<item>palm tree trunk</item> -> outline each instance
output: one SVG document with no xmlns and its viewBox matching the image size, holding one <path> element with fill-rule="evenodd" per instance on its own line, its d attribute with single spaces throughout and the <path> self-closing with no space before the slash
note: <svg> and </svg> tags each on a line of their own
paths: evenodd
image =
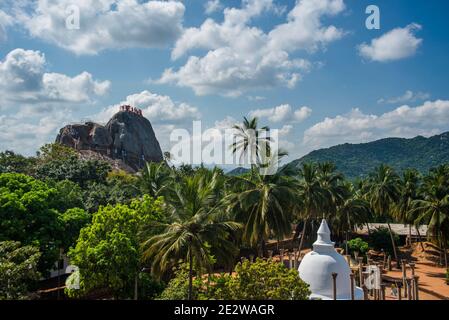
<svg viewBox="0 0 449 320">
<path fill-rule="evenodd" d="M 263 236 L 261 236 L 260 247 L 260 252 L 258 249 L 258 255 L 260 258 L 264 258 L 266 253 L 266 244 Z"/>
<path fill-rule="evenodd" d="M 303 247 L 305 237 L 306 233 L 306 229 L 308 221 L 308 219 L 307 217 L 304 221 L 304 225 L 303 228 L 300 242 L 299 247 L 299 254 L 301 257 L 301 251 Z"/>
<path fill-rule="evenodd" d="M 368 234 L 369 236 L 371 233 L 369 223 L 370 222 L 366 222 L 366 223 Z"/>
<path fill-rule="evenodd" d="M 447 252 L 446 247 L 446 239 L 444 237 L 442 231 L 440 234 L 440 239 L 441 239 L 440 243 L 440 247 L 443 251 L 443 253 L 445 265 L 446 271 L 448 268 Z"/>
<path fill-rule="evenodd" d="M 423 251 L 424 252 L 426 251 L 424 246 L 422 240 L 419 229 L 416 225 L 415 228 L 418 236 L 418 240 L 420 244 Z"/>
<path fill-rule="evenodd" d="M 411 234 L 412 227 L 410 223 L 409 225 L 408 233 L 409 239 L 409 244 L 411 248 L 412 245 L 412 232 Z"/>
<path fill-rule="evenodd" d="M 444 255 L 445 265 L 446 271 L 448 268 L 448 262 L 447 255 L 446 240 L 443 245 Z"/>
<path fill-rule="evenodd" d="M 400 268 L 400 264 L 398 258 L 396 247 L 395 241 L 394 240 L 393 231 L 392 231 L 390 223 L 387 222 L 388 227 L 392 244 L 393 248 L 394 258 L 395 258 L 398 269 Z"/>
<path fill-rule="evenodd" d="M 189 252 L 189 285 L 188 300 L 193 300 L 193 264 L 192 251 L 190 247 Z"/>
</svg>

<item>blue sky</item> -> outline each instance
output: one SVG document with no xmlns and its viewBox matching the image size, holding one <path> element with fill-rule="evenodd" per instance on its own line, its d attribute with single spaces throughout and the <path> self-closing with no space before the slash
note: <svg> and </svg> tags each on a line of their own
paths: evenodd
<svg viewBox="0 0 449 320">
<path fill-rule="evenodd" d="M 201 120 L 204 127 L 224 128 L 248 115 L 258 115 L 261 123 L 282 130 L 281 145 L 290 152 L 290 159 L 294 159 L 314 149 L 347 142 L 354 143 L 365 142 L 391 136 L 403 137 L 428 136 L 449 130 L 449 22 L 447 18 L 449 3 L 444 0 L 419 1 L 401 0 L 370 1 L 354 0 L 316 0 L 282 1 L 278 0 L 186 1 L 87 0 L 77 1 L 6 1 L 0 3 L 0 150 L 11 149 L 26 154 L 32 154 L 44 143 L 53 141 L 58 129 L 67 123 L 90 119 L 105 123 L 122 101 L 130 102 L 141 108 L 152 123 L 165 152 L 170 149 L 169 134 L 175 128 L 192 128 L 192 120 Z M 380 30 L 369 30 L 365 27 L 366 7 L 372 4 L 380 7 Z M 65 28 L 66 9 L 75 2 L 81 16 L 79 29 L 72 30 Z"/>
</svg>

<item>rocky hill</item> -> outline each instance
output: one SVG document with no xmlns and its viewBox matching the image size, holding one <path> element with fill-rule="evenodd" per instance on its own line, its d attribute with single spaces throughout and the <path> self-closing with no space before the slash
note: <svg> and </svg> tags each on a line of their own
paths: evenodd
<svg viewBox="0 0 449 320">
<path fill-rule="evenodd" d="M 137 112 L 125 111 L 122 110 L 114 115 L 105 126 L 93 122 L 89 122 L 82 124 L 73 124 L 63 127 L 56 138 L 56 142 L 67 146 L 73 148 L 78 151 L 82 157 L 95 158 L 100 158 L 109 162 L 115 167 L 119 167 L 128 171 L 136 171 L 143 167 L 146 162 L 158 162 L 163 161 L 163 154 L 152 127 L 150 121 Z"/>
<path fill-rule="evenodd" d="M 444 163 L 449 163 L 449 132 L 441 134 L 428 138 L 419 136 L 412 139 L 394 138 L 389 138 L 362 144 L 344 144 L 325 149 L 316 150 L 303 157 L 288 164 L 290 166 L 299 166 L 305 162 L 322 162 L 329 161 L 335 163 L 339 171 L 349 178 L 363 177 L 381 164 L 387 164 L 391 166 L 399 172 L 409 168 L 414 168 L 425 174 L 431 168 Z"/>
</svg>

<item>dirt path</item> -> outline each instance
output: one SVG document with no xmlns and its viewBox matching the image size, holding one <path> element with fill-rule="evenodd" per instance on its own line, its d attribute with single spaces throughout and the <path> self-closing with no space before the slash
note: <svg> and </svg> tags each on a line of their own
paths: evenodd
<svg viewBox="0 0 449 320">
<path fill-rule="evenodd" d="M 420 300 L 436 300 L 449 299 L 449 285 L 446 284 L 445 279 L 445 269 L 440 267 L 435 267 L 433 264 L 417 262 L 415 269 L 415 274 L 419 276 L 420 296 Z M 398 270 L 394 270 L 385 274 L 389 276 L 400 279 L 402 278 L 402 272 Z M 391 290 L 387 288 L 387 294 L 391 300 L 396 298 L 391 297 Z M 407 276 L 410 276 L 411 271 L 408 267 Z"/>
</svg>

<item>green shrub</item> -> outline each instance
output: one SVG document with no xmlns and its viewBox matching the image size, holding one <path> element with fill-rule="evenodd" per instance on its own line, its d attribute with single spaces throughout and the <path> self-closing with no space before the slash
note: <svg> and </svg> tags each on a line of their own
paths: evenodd
<svg viewBox="0 0 449 320">
<path fill-rule="evenodd" d="M 230 295 L 226 299 L 245 300 L 307 300 L 311 292 L 310 292 L 307 284 L 299 278 L 298 272 L 294 269 L 289 269 L 283 264 L 278 263 L 271 260 L 266 260 L 258 259 L 253 263 L 246 260 L 235 267 L 236 276 L 230 277 L 227 285 Z"/>
<path fill-rule="evenodd" d="M 449 269 L 447 269 L 446 272 L 446 284 L 449 285 Z"/>
<path fill-rule="evenodd" d="M 159 299 L 164 300 L 187 300 L 188 296 L 188 284 L 189 280 L 188 271 L 186 267 L 182 267 L 175 270 L 175 277 L 170 280 L 168 284 L 159 297 Z M 196 296 L 194 293 L 194 297 Z"/>
<path fill-rule="evenodd" d="M 359 252 L 360 254 L 364 254 L 368 251 L 369 247 L 368 243 L 364 241 L 360 238 L 356 238 L 349 241 L 348 242 L 348 246 L 350 253 Z"/>
<path fill-rule="evenodd" d="M 258 258 L 256 262 L 252 263 L 246 260 L 235 267 L 235 274 L 231 276 L 223 273 L 206 277 L 196 277 L 193 283 L 193 295 L 194 299 L 207 300 L 304 300 L 308 299 L 310 292 L 307 284 L 299 278 L 297 271 L 293 269 L 289 269 L 282 264 L 270 260 L 266 261 Z M 160 296 L 160 299 L 169 300 L 175 299 L 182 300 L 187 299 L 188 293 L 188 272 L 186 267 L 176 270 L 176 276 L 169 283 L 167 287 Z"/>
<path fill-rule="evenodd" d="M 393 250 L 389 229 L 384 227 L 379 227 L 372 231 L 369 237 L 369 246 L 378 251 L 384 250 L 386 253 L 393 254 Z M 397 246 L 399 242 L 399 236 L 393 232 L 393 236 L 396 247 Z"/>
</svg>

